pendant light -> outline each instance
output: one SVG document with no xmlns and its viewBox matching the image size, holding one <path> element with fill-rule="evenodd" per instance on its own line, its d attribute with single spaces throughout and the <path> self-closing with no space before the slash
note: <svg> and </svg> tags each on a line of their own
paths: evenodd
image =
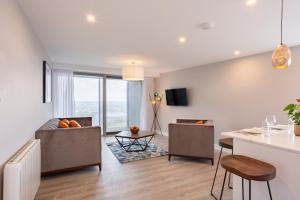
<svg viewBox="0 0 300 200">
<path fill-rule="evenodd" d="M 144 80 L 144 68 L 139 66 L 136 66 L 135 62 L 131 62 L 133 63 L 130 65 L 124 66 L 122 70 L 122 74 L 123 80 L 134 81 Z"/>
<path fill-rule="evenodd" d="M 281 6 L 281 42 L 274 50 L 272 56 L 272 61 L 273 67 L 279 69 L 283 69 L 288 68 L 291 64 L 291 52 L 286 44 L 283 44 L 283 2 L 284 4 L 283 0 L 280 2 L 282 3 Z"/>
</svg>

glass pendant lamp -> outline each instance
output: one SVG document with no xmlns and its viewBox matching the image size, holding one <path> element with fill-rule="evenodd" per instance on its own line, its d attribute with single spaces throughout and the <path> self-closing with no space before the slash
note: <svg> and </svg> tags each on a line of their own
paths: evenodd
<svg viewBox="0 0 300 200">
<path fill-rule="evenodd" d="M 283 0 L 280 2 L 282 3 L 281 8 L 281 42 L 274 50 L 272 56 L 272 61 L 273 67 L 279 69 L 283 69 L 288 68 L 291 64 L 291 52 L 287 45 L 282 43 L 283 39 L 282 40 L 283 36 Z"/>
</svg>

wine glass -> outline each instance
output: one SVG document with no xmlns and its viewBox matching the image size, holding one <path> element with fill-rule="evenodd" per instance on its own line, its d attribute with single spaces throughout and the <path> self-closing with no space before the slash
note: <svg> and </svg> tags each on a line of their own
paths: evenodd
<svg viewBox="0 0 300 200">
<path fill-rule="evenodd" d="M 265 121 L 267 124 L 268 132 L 270 132 L 273 125 L 274 126 L 276 124 L 277 120 L 276 121 L 276 116 L 274 115 L 267 115 L 265 119 Z"/>
<path fill-rule="evenodd" d="M 293 132 L 294 130 L 294 124 L 293 120 L 289 118 L 288 121 L 288 132 L 289 134 Z"/>
</svg>

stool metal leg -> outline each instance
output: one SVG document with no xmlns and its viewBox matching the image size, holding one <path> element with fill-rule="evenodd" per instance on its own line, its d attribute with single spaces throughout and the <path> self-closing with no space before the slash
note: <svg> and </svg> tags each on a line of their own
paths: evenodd
<svg viewBox="0 0 300 200">
<path fill-rule="evenodd" d="M 249 200 L 251 200 L 251 180 L 249 180 Z"/>
<path fill-rule="evenodd" d="M 214 177 L 213 182 L 211 189 L 211 196 L 212 196 L 216 199 L 217 199 L 213 193 L 213 190 L 216 178 L 217 174 L 220 161 L 220 160 L 222 153 L 223 147 L 221 147 L 221 148 L 218 160 L 217 166 Z"/>
<path fill-rule="evenodd" d="M 230 189 L 234 189 L 232 188 L 234 187 L 230 186 L 231 177 L 232 175 L 230 171 L 229 176 L 228 186 Z M 233 154 L 233 148 L 231 154 L 232 156 Z"/>
<path fill-rule="evenodd" d="M 222 187 L 221 193 L 220 196 L 220 200 L 222 200 L 223 190 L 224 192 L 224 187 L 226 179 L 227 174 L 227 170 L 226 169 L 223 182 Z"/>
<path fill-rule="evenodd" d="M 230 186 L 231 178 L 232 175 L 230 171 L 229 175 L 228 186 L 230 189 L 234 189 L 232 188 L 234 187 Z"/>
<path fill-rule="evenodd" d="M 272 196 L 270 186 L 269 181 L 267 181 L 268 189 L 270 197 L 271 200 L 272 200 Z"/>
<path fill-rule="evenodd" d="M 244 178 L 242 178 L 242 200 L 244 200 Z"/>
</svg>

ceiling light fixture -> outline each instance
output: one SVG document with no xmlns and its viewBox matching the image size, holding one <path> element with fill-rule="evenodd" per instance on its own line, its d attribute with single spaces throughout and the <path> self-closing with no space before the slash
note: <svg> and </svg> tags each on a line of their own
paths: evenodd
<svg viewBox="0 0 300 200">
<path fill-rule="evenodd" d="M 246 3 L 246 5 L 250 7 L 255 5 L 256 4 L 256 0 L 247 0 Z"/>
<path fill-rule="evenodd" d="M 131 65 L 127 65 L 123 67 L 122 72 L 122 76 L 123 80 L 134 81 L 144 80 L 144 68 L 140 66 L 136 66 L 136 63 L 134 62 L 132 62 Z"/>
<path fill-rule="evenodd" d="M 281 41 L 279 45 L 274 49 L 272 56 L 272 63 L 273 67 L 279 69 L 283 69 L 288 68 L 291 64 L 291 52 L 289 48 L 286 44 L 283 44 L 283 4 L 284 4 L 283 0 L 281 2 L 281 40 Z"/>
<path fill-rule="evenodd" d="M 178 41 L 181 43 L 185 43 L 186 42 L 186 38 L 184 37 L 180 37 Z"/>
<path fill-rule="evenodd" d="M 86 20 L 91 23 L 95 23 L 96 21 L 96 19 L 94 15 L 90 14 L 89 14 L 87 15 L 86 16 Z"/>
<path fill-rule="evenodd" d="M 240 52 L 241 51 L 238 50 L 234 51 L 234 55 L 238 56 L 239 54 L 240 56 Z"/>
</svg>

